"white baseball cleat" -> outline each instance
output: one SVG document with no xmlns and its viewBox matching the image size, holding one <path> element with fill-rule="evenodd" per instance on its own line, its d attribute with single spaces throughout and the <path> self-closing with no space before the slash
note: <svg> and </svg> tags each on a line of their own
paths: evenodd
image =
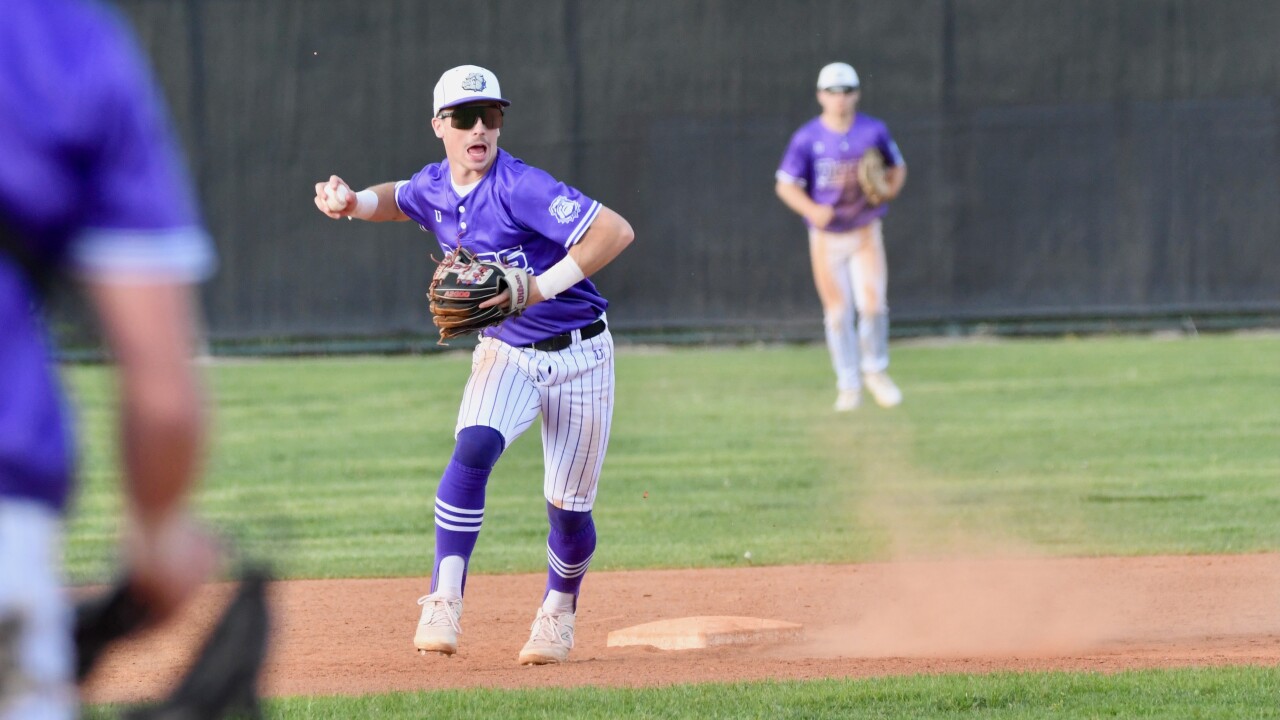
<svg viewBox="0 0 1280 720">
<path fill-rule="evenodd" d="M 574 646 L 575 613 L 571 612 L 552 614 L 540 608 L 532 625 L 530 638 L 521 651 L 519 657 L 519 665 L 536 665 L 562 663 L 567 661 L 570 649 Z"/>
<path fill-rule="evenodd" d="M 894 407 L 902 403 L 902 393 L 890 377 L 883 372 L 864 374 L 863 381 L 879 406 L 886 408 Z"/>
<path fill-rule="evenodd" d="M 861 400 L 861 389 L 845 389 L 839 391 L 834 407 L 835 412 L 846 412 L 854 410 L 860 406 Z"/>
<path fill-rule="evenodd" d="M 424 607 L 415 633 L 414 644 L 420 653 L 434 652 L 452 656 L 457 650 L 457 635 L 461 632 L 460 619 L 462 612 L 462 597 L 440 593 L 434 593 L 418 598 L 418 604 Z"/>
</svg>

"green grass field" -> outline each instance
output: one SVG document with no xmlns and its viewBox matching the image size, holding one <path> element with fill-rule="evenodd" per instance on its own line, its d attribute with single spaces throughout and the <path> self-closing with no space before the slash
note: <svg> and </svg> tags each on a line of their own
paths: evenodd
<svg viewBox="0 0 1280 720">
<path fill-rule="evenodd" d="M 518 718 L 532 720 L 608 720 L 616 718 L 655 720 L 694 718 L 701 720 L 796 720 L 818 718 L 859 718 L 908 720 L 1038 720 L 1042 718 L 1246 718 L 1250 720 L 1280 719 L 1280 707 L 1276 702 L 1280 670 L 1235 668 L 1219 670 L 1142 671 L 1111 675 L 1052 673 L 896 677 L 854 681 L 829 680 L 806 682 L 690 685 L 648 690 L 589 688 L 567 691 L 559 688 L 530 691 L 479 690 L 400 693 L 353 698 L 301 697 L 272 701 L 267 708 L 273 718 L 304 720 L 348 720 L 352 718 Z M 87 718 L 111 718 L 111 711 L 100 707 Z"/>
<path fill-rule="evenodd" d="M 823 347 L 620 350 L 613 437 L 595 513 L 603 538 L 592 569 L 733 566 L 751 548 L 754 564 L 853 562 L 935 554 L 948 547 L 1012 547 L 1049 555 L 1274 552 L 1280 545 L 1280 336 L 1246 335 L 1187 339 L 1119 338 L 895 346 L 893 371 L 907 397 L 903 407 L 888 412 L 869 404 L 849 416 L 832 414 L 833 382 Z M 216 403 L 214 452 L 199 501 L 203 514 L 291 577 L 422 576 L 431 566 L 433 492 L 449 453 L 457 405 L 470 362 L 465 353 L 418 357 L 282 360 L 215 363 L 206 374 Z M 446 715 L 494 716 L 589 717 L 1274 717 L 1280 674 L 1272 668 L 1135 674 L 933 678 L 630 691 L 431 693 Z M 118 499 L 112 467 L 109 374 L 102 368 L 77 366 L 66 372 L 83 412 L 84 484 L 68 537 L 67 566 L 73 581 L 103 580 L 109 573 Z M 472 564 L 474 573 L 532 572 L 544 568 L 540 443 L 535 429 L 509 449 L 490 480 L 485 529 Z M 287 699 L 272 704 L 285 717 L 420 717 L 424 695 L 354 699 Z"/>
</svg>

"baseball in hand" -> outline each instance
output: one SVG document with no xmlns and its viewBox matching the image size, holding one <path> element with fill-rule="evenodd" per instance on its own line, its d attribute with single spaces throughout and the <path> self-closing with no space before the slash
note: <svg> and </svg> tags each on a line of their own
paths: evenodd
<svg viewBox="0 0 1280 720">
<path fill-rule="evenodd" d="M 340 212 L 346 208 L 349 198 L 349 192 L 345 186 L 341 185 L 335 189 L 328 189 L 326 193 L 326 201 L 330 210 L 334 212 Z"/>
</svg>

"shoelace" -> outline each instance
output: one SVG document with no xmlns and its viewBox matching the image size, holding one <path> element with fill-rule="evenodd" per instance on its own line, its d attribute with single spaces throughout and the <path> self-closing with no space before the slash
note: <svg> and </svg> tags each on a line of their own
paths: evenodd
<svg viewBox="0 0 1280 720">
<path fill-rule="evenodd" d="M 430 605 L 430 615 L 424 620 L 419 623 L 435 627 L 449 626 L 456 632 L 462 632 L 460 625 L 460 612 L 461 600 L 451 601 L 441 597 L 428 594 L 419 598 L 417 604 L 424 606 Z"/>
<path fill-rule="evenodd" d="M 569 630 L 569 626 L 561 622 L 558 615 L 547 614 L 540 609 L 532 627 L 531 640 L 535 640 L 573 647 L 573 635 Z"/>
</svg>

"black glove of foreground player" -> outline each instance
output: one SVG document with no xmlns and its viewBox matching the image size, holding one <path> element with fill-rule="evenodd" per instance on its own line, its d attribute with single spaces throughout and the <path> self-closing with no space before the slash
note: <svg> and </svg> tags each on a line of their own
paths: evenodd
<svg viewBox="0 0 1280 720">
<path fill-rule="evenodd" d="M 210 633 L 188 671 L 168 698 L 154 705 L 128 710 L 122 716 L 123 720 L 226 720 L 232 718 L 261 718 L 258 682 L 266 655 L 269 624 L 266 590 L 270 577 L 265 568 L 253 567 L 243 571 L 237 592 Z M 115 586 L 104 596 L 80 603 L 76 613 L 77 680 L 83 680 L 106 648 L 112 643 L 146 624 L 149 620 L 146 608 L 131 594 L 127 580 Z"/>
</svg>

